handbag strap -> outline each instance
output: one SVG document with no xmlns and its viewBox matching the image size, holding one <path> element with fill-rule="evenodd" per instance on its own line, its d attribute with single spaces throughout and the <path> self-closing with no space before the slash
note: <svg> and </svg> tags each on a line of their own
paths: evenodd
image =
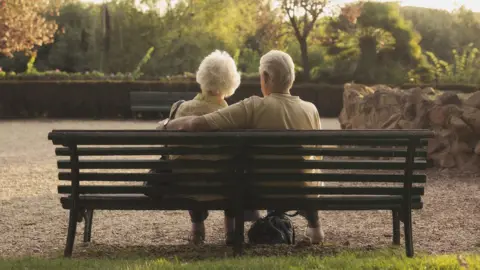
<svg viewBox="0 0 480 270">
<path fill-rule="evenodd" d="M 170 119 L 174 119 L 178 110 L 178 108 L 179 108 L 181 104 L 185 102 L 185 100 L 180 100 L 176 102 L 172 105 L 173 110 L 170 113 L 169 117 Z"/>
</svg>

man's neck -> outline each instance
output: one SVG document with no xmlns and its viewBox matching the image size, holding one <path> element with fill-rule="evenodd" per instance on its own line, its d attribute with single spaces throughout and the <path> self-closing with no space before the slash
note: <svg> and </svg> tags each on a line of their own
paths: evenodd
<svg viewBox="0 0 480 270">
<path fill-rule="evenodd" d="M 287 91 L 285 92 L 273 92 L 270 94 L 284 95 L 291 95 L 290 92 L 291 91 Z"/>
</svg>

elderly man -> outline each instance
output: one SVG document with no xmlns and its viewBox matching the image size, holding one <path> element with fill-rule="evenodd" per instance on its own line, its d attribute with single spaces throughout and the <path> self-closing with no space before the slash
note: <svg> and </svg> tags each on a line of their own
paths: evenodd
<svg viewBox="0 0 480 270">
<path fill-rule="evenodd" d="M 273 50 L 264 55 L 260 61 L 260 68 L 261 90 L 264 97 L 253 96 L 230 106 L 202 116 L 191 116 L 179 118 L 171 121 L 166 120 L 159 123 L 164 129 L 173 130 L 201 131 L 231 129 L 268 129 L 279 130 L 283 129 L 308 130 L 314 130 L 321 129 L 319 114 L 314 104 L 302 100 L 297 96 L 291 96 L 290 91 L 295 78 L 294 65 L 292 58 L 284 52 Z M 314 243 L 323 242 L 324 234 L 321 228 L 317 211 L 306 211 L 305 213 L 308 224 L 306 235 Z"/>
</svg>

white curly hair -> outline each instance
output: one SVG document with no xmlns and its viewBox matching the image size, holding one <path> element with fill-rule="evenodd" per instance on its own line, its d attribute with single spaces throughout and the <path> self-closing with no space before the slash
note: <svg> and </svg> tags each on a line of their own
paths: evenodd
<svg viewBox="0 0 480 270">
<path fill-rule="evenodd" d="M 203 59 L 196 74 L 196 80 L 200 85 L 202 92 L 207 95 L 213 95 L 213 96 L 222 94 L 228 97 L 234 94 L 235 90 L 240 86 L 240 74 L 238 71 L 234 60 L 227 52 L 216 50 Z"/>
<path fill-rule="evenodd" d="M 295 80 L 295 68 L 293 60 L 290 55 L 284 52 L 277 50 L 272 50 L 267 53 L 261 57 L 259 70 L 261 74 L 266 73 L 268 74 L 272 83 L 274 87 L 273 92 L 281 93 L 284 92 L 288 92 L 292 86 Z"/>
</svg>

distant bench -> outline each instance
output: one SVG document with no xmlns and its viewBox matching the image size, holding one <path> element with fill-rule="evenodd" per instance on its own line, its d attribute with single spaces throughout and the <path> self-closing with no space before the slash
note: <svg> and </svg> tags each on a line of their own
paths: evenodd
<svg viewBox="0 0 480 270">
<path fill-rule="evenodd" d="M 194 98 L 197 93 L 195 92 L 179 92 L 145 91 L 131 91 L 130 94 L 130 108 L 133 114 L 134 118 L 139 114 L 146 113 L 151 113 L 156 114 L 162 117 L 167 117 L 170 110 L 172 104 L 179 100 L 190 100 Z"/>
<path fill-rule="evenodd" d="M 433 136 L 433 132 L 425 130 L 349 130 L 190 132 L 146 130 L 142 131 L 68 130 L 53 130 L 48 137 L 57 147 L 54 153 L 63 159 L 58 160 L 59 175 L 62 185 L 57 186 L 63 208 L 70 210 L 69 223 L 65 256 L 71 256 L 78 222 L 85 219 L 84 242 L 90 242 L 94 210 L 233 210 L 236 216 L 234 254 L 242 254 L 244 238 L 244 210 L 262 209 L 321 210 L 387 210 L 392 212 L 393 244 L 400 245 L 400 222 L 404 223 L 406 253 L 410 257 L 414 256 L 412 232 L 412 209 L 422 209 L 426 174 L 418 173 L 429 167 L 426 157 L 426 139 Z M 224 155 L 227 159 L 215 161 L 207 160 L 159 160 L 158 155 Z M 310 187 L 261 186 L 266 182 L 324 181 L 327 185 Z M 222 195 L 224 199 L 201 201 L 185 198 L 185 195 Z M 161 189 L 140 185 L 144 181 L 158 181 L 163 184 Z M 323 160 L 304 160 L 298 157 L 311 155 L 329 157 Z M 294 170 L 290 172 L 261 172 L 257 170 L 278 168 Z M 334 170 L 315 174 L 301 173 L 302 169 Z M 214 169 L 201 172 L 178 172 L 179 168 L 200 169 Z M 147 173 L 152 168 L 174 171 L 170 173 Z M 218 184 L 209 186 L 198 183 L 199 179 Z M 156 193 L 157 197 L 145 197 L 146 192 Z M 257 155 L 268 155 L 269 158 L 259 159 Z M 187 146 L 202 144 L 202 148 Z M 303 195 L 322 195 L 314 198 Z M 395 158 L 390 160 L 377 160 L 383 158 Z M 197 186 L 184 185 L 195 182 Z M 291 197 L 280 199 L 278 195 Z M 318 145 L 311 148 L 305 145 Z M 351 160 L 344 157 L 356 157 Z M 162 145 L 177 145 L 168 147 Z"/>
</svg>

